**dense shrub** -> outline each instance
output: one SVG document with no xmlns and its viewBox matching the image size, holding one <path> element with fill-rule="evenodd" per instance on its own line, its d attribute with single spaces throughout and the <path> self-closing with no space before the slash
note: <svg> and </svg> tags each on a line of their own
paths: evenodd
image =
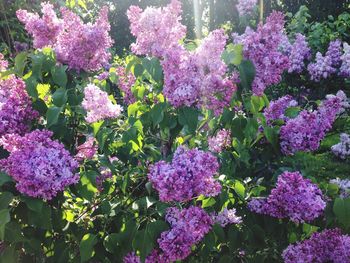
<svg viewBox="0 0 350 263">
<path fill-rule="evenodd" d="M 107 7 L 92 11 L 96 16 L 85 15 L 89 10 L 82 0 L 75 9 L 75 1 L 67 1 L 68 8 L 42 3 L 40 12 L 24 9 L 16 10 L 18 18 L 33 41 L 33 47 L 17 53 L 15 57 L 0 55 L 0 262 L 225 262 L 349 262 L 350 232 L 349 130 L 350 126 L 348 93 L 349 61 L 348 29 L 350 25 L 347 12 L 323 22 L 312 22 L 307 6 L 301 6 L 295 15 L 274 11 L 263 21 L 258 22 L 258 1 L 240 1 L 239 31 L 232 34 L 232 27 L 214 28 L 203 38 L 191 41 L 185 38 L 193 35 L 182 22 L 183 7 L 178 0 L 172 0 L 159 7 L 130 6 L 125 16 L 129 19 L 130 34 L 135 38 L 130 49 L 124 56 L 112 58 L 113 47 L 120 45 L 111 32 L 113 9 L 108 21 Z"/>
</svg>

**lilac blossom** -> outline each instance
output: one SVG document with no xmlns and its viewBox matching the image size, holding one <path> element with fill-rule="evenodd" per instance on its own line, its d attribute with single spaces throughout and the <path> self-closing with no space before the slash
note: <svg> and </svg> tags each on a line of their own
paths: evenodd
<svg viewBox="0 0 350 263">
<path fill-rule="evenodd" d="M 340 75 L 344 77 L 350 77 L 350 46 L 349 44 L 344 42 L 343 47 L 343 54 L 341 57 L 342 65 L 341 63 L 340 71 Z"/>
<path fill-rule="evenodd" d="M 341 231 L 338 229 L 327 229 L 322 232 L 318 233 L 318 232 L 313 233 L 309 239 L 289 245 L 283 252 L 282 256 L 285 263 L 294 263 L 298 262 L 309 263 L 320 263 L 327 262 L 342 263 L 346 263 L 350 262 L 350 236 L 346 235 L 342 235 Z"/>
<path fill-rule="evenodd" d="M 181 7 L 181 2 L 177 0 L 172 0 L 170 4 L 165 7 L 159 8 L 147 7 L 144 11 L 137 6 L 132 6 L 128 9 L 127 14 L 130 24 L 131 33 L 136 37 L 136 43 L 132 44 L 131 48 L 134 53 L 138 55 L 149 55 L 159 57 L 163 57 L 165 52 L 178 46 L 180 40 L 184 38 L 186 34 L 186 27 L 180 23 L 182 10 Z"/>
<path fill-rule="evenodd" d="M 296 118 L 290 119 L 281 127 L 280 134 L 282 152 L 287 155 L 292 155 L 296 152 L 301 151 L 308 152 L 318 150 L 320 143 L 331 128 L 338 115 L 344 111 L 344 108 L 348 108 L 349 106 L 345 93 L 342 91 L 338 91 L 337 95 L 327 95 L 326 100 L 324 100 L 317 110 L 314 111 L 302 110 Z"/>
<path fill-rule="evenodd" d="M 242 218 L 236 215 L 236 209 L 229 209 L 225 208 L 224 210 L 219 213 L 214 215 L 213 217 L 213 221 L 216 223 L 220 224 L 223 228 L 224 227 L 230 224 L 239 224 L 242 222 Z"/>
<path fill-rule="evenodd" d="M 7 69 L 8 65 L 8 61 L 4 59 L 4 56 L 1 52 L 0 55 L 0 72 L 8 70 Z"/>
<path fill-rule="evenodd" d="M 318 82 L 322 79 L 326 79 L 328 78 L 335 73 L 336 73 L 338 67 L 340 66 L 342 54 L 341 46 L 342 44 L 340 40 L 337 40 L 330 42 L 328 49 L 324 57 L 319 51 L 316 55 L 316 59 L 315 63 L 310 63 L 308 66 L 308 70 L 311 76 L 311 79 Z"/>
<path fill-rule="evenodd" d="M 32 105 L 30 98 L 27 93 L 24 81 L 13 75 L 6 79 L 0 79 L 0 136 L 9 133 L 16 133 L 23 134 L 29 130 L 29 126 L 30 122 L 39 117 L 38 111 L 33 110 Z"/>
<path fill-rule="evenodd" d="M 85 160 L 89 160 L 93 158 L 97 152 L 98 149 L 97 142 L 92 136 L 89 136 L 85 142 L 77 147 L 76 149 L 77 151 L 77 155 L 76 153 L 75 158 L 78 162 L 82 162 Z"/>
<path fill-rule="evenodd" d="M 298 172 L 285 172 L 279 176 L 276 187 L 272 190 L 270 195 L 267 198 L 255 199 L 250 202 L 248 206 L 250 210 L 257 213 L 269 215 L 280 219 L 287 218 L 296 223 L 302 223 L 311 221 L 322 215 L 326 205 L 325 199 L 320 189 L 308 179 L 304 179 L 302 175 Z"/>
<path fill-rule="evenodd" d="M 283 13 L 279 12 L 273 12 L 267 19 L 265 24 L 260 23 L 256 31 L 255 31 L 248 27 L 243 35 L 239 36 L 235 34 L 234 37 L 234 42 L 243 45 L 243 53 L 245 58 L 251 60 L 255 66 L 256 72 L 255 78 L 252 85 L 253 94 L 260 96 L 268 86 L 279 83 L 283 72 L 288 69 L 290 65 L 288 56 L 284 52 L 280 50 L 280 45 L 285 40 L 284 25 L 285 22 Z"/>
<path fill-rule="evenodd" d="M 222 129 L 217 132 L 216 136 L 213 137 L 209 137 L 208 140 L 209 150 L 213 152 L 220 153 L 225 148 L 227 148 L 231 146 L 231 132 L 230 130 Z"/>
<path fill-rule="evenodd" d="M 193 206 L 180 210 L 174 207 L 167 210 L 166 219 L 171 224 L 171 229 L 162 233 L 160 238 L 158 240 L 158 244 L 164 255 L 169 261 L 173 261 L 182 260 L 188 257 L 191 252 L 191 247 L 201 241 L 205 235 L 209 232 L 213 224 L 213 220 L 211 218 L 204 210 L 198 207 Z"/>
<path fill-rule="evenodd" d="M 348 198 L 350 195 L 350 180 L 348 179 L 343 179 L 338 178 L 330 180 L 329 184 L 334 184 L 338 186 L 339 187 L 340 197 L 341 198 Z"/>
<path fill-rule="evenodd" d="M 58 192 L 62 191 L 68 186 L 75 183 L 79 180 L 79 175 L 74 172 L 78 166 L 77 162 L 73 158 L 60 142 L 51 139 L 53 132 L 45 130 L 37 130 L 22 136 L 15 134 L 7 134 L 0 139 L 0 145 L 10 153 L 8 158 L 0 160 L 0 167 L 16 181 L 16 188 L 23 194 L 33 197 L 41 198 L 49 200 L 56 196 Z"/>
<path fill-rule="evenodd" d="M 112 118 L 116 118 L 120 115 L 122 111 L 122 107 L 119 105 L 111 103 L 113 102 L 109 98 L 107 93 L 96 86 L 92 84 L 90 84 L 85 87 L 84 92 L 84 99 L 82 103 L 82 107 L 87 111 L 87 115 L 86 120 L 89 123 L 93 123 L 102 120 Z"/>
<path fill-rule="evenodd" d="M 126 72 L 126 68 L 121 66 L 120 66 L 116 68 L 116 73 L 118 77 L 118 87 L 123 93 L 123 97 L 126 104 L 131 104 L 135 102 L 136 100 L 133 94 L 131 89 L 134 84 L 135 84 L 136 79 L 134 75 L 130 72 Z"/>
<path fill-rule="evenodd" d="M 346 159 L 350 154 L 350 137 L 348 134 L 344 133 L 343 132 L 340 136 L 340 143 L 336 144 L 331 147 L 332 152 L 337 156 L 342 159 Z"/>
<path fill-rule="evenodd" d="M 305 61 L 310 59 L 311 57 L 311 50 L 307 43 L 306 38 L 305 36 L 297 32 L 296 36 L 295 41 L 291 48 L 289 57 L 290 63 L 288 70 L 289 73 L 293 73 L 293 72 L 297 73 L 301 73 L 303 70 L 305 66 Z"/>
<path fill-rule="evenodd" d="M 294 100 L 292 96 L 288 95 L 286 95 L 274 101 L 271 101 L 269 105 L 264 111 L 264 115 L 266 119 L 267 124 L 270 125 L 276 120 L 280 120 L 287 121 L 289 118 L 285 116 L 285 112 L 287 108 L 291 107 L 295 107 L 299 104 Z"/>
<path fill-rule="evenodd" d="M 236 6 L 236 7 L 238 11 L 240 16 L 248 15 L 252 14 L 254 10 L 257 6 L 258 4 L 258 0 L 239 0 L 237 5 Z"/>
<path fill-rule="evenodd" d="M 218 172 L 219 166 L 216 157 L 209 153 L 201 151 L 197 149 L 187 150 L 183 147 L 179 147 L 175 153 L 171 163 L 167 163 L 164 161 L 160 161 L 150 167 L 148 177 L 155 189 L 159 192 L 160 200 L 164 202 L 175 201 L 187 201 L 194 197 L 201 195 L 208 196 L 215 196 L 219 194 L 221 190 L 221 184 L 214 179 L 214 175 Z"/>
</svg>

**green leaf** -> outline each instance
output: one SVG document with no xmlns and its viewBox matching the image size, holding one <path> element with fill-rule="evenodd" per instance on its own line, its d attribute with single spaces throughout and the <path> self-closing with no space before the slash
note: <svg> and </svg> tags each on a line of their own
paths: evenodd
<svg viewBox="0 0 350 263">
<path fill-rule="evenodd" d="M 160 63 L 158 59 L 154 58 L 151 59 L 145 58 L 143 59 L 142 60 L 142 64 L 143 66 L 149 74 L 150 74 L 154 81 L 158 82 L 158 83 L 162 81 L 163 77 L 162 68 Z"/>
<path fill-rule="evenodd" d="M 179 114 L 178 119 L 180 124 L 184 126 L 187 126 L 190 133 L 194 133 L 197 127 L 199 114 L 198 110 L 194 108 L 188 107 L 184 107 L 179 110 Z"/>
<path fill-rule="evenodd" d="M 85 262 L 89 260 L 94 254 L 94 246 L 97 242 L 97 238 L 96 235 L 88 233 L 84 235 L 80 243 L 79 249 L 80 253 L 81 262 Z"/>
<path fill-rule="evenodd" d="M 24 70 L 27 63 L 27 53 L 25 52 L 20 52 L 15 58 L 15 63 L 14 68 L 16 75 L 20 76 L 21 77 L 23 76 Z"/>
<path fill-rule="evenodd" d="M 54 83 L 63 88 L 65 88 L 67 83 L 67 76 L 66 72 L 67 66 L 57 66 L 51 69 L 51 73 Z"/>
<path fill-rule="evenodd" d="M 51 127 L 52 126 L 58 122 L 59 116 L 63 108 L 54 106 L 48 109 L 46 115 L 47 123 L 47 127 Z"/>
<path fill-rule="evenodd" d="M 146 230 L 147 229 L 142 229 L 144 230 L 139 230 L 136 234 L 133 240 L 133 246 L 135 250 L 139 250 L 140 252 L 141 261 L 145 261 L 144 260 L 146 257 L 152 250 L 154 246 L 151 238 L 149 234 Z"/>
<path fill-rule="evenodd" d="M 32 97 L 33 98 L 38 98 L 38 93 L 37 88 L 36 88 L 38 83 L 35 77 L 33 76 L 29 77 L 29 78 L 25 80 L 26 85 L 26 89 L 28 93 L 28 95 Z"/>
<path fill-rule="evenodd" d="M 166 104 L 164 103 L 159 103 L 155 105 L 154 106 L 150 112 L 153 123 L 154 127 L 155 126 L 162 122 L 162 121 L 164 117 L 164 110 L 166 106 Z"/>
<path fill-rule="evenodd" d="M 225 63 L 225 64 L 229 65 L 232 64 L 236 66 L 237 66 L 242 62 L 243 58 L 243 46 L 238 44 L 239 45 L 233 45 L 232 43 L 228 45 L 222 55 L 222 58 Z"/>
<path fill-rule="evenodd" d="M 350 198 L 343 199 L 339 198 L 337 198 L 334 203 L 333 210 L 339 222 L 347 228 L 349 228 L 350 226 Z"/>
<path fill-rule="evenodd" d="M 203 200 L 202 201 L 202 208 L 210 207 L 214 205 L 216 203 L 215 198 L 210 197 L 208 198 L 207 198 Z"/>
<path fill-rule="evenodd" d="M 3 209 L 1 210 L 0 211 L 0 240 L 4 240 L 5 230 L 5 226 L 9 221 L 10 223 L 10 217 L 9 210 L 7 209 Z"/>
<path fill-rule="evenodd" d="M 140 75 L 141 77 L 144 71 L 144 67 L 140 64 L 136 64 L 134 68 L 134 74 L 136 78 L 140 77 Z"/>
<path fill-rule="evenodd" d="M 245 187 L 241 182 L 237 181 L 236 180 L 234 187 L 235 192 L 243 199 L 244 199 L 245 195 Z"/>
<path fill-rule="evenodd" d="M 293 118 L 297 117 L 301 109 L 300 107 L 290 107 L 286 109 L 285 114 L 286 117 Z"/>
<path fill-rule="evenodd" d="M 277 127 L 273 127 L 265 126 L 264 129 L 264 134 L 267 140 L 271 143 L 275 150 L 276 152 L 278 148 L 278 129 Z"/>
<path fill-rule="evenodd" d="M 37 199 L 25 196 L 22 196 L 21 199 L 22 201 L 26 203 L 26 204 L 29 209 L 38 213 L 42 213 L 41 212 L 43 208 L 44 203 L 41 199 Z"/>
<path fill-rule="evenodd" d="M 8 208 L 8 207 L 10 203 L 13 199 L 14 197 L 12 193 L 8 192 L 0 192 L 0 210 L 7 208 Z"/>
<path fill-rule="evenodd" d="M 253 81 L 255 77 L 255 73 L 256 73 L 254 65 L 251 61 L 247 60 L 245 60 L 237 67 L 239 68 L 240 78 L 241 84 L 243 88 L 247 90 L 251 90 L 251 88 Z"/>
<path fill-rule="evenodd" d="M 0 186 L 1 186 L 8 182 L 12 182 L 13 181 L 12 178 L 5 173 L 0 171 Z"/>
<path fill-rule="evenodd" d="M 67 100 L 67 90 L 64 88 L 60 88 L 56 90 L 52 96 L 53 102 L 57 107 L 60 107 L 66 104 Z"/>
</svg>

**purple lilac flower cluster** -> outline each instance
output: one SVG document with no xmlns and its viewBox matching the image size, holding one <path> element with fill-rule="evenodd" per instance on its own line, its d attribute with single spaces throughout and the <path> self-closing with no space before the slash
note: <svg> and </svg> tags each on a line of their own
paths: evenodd
<svg viewBox="0 0 350 263">
<path fill-rule="evenodd" d="M 341 63 L 340 71 L 340 75 L 344 77 L 350 77 L 350 46 L 349 44 L 344 42 L 343 45 L 343 54 L 341 57 L 342 65 Z"/>
<path fill-rule="evenodd" d="M 236 7 L 238 11 L 240 16 L 243 16 L 252 14 L 254 10 L 257 6 L 258 4 L 258 0 L 239 0 L 237 5 L 236 6 Z"/>
<path fill-rule="evenodd" d="M 280 12 L 273 12 L 267 19 L 265 24 L 260 23 L 256 31 L 255 31 L 248 27 L 243 35 L 239 36 L 237 35 L 233 35 L 235 43 L 243 45 L 243 51 L 245 58 L 250 60 L 255 64 L 256 74 L 253 84 L 253 93 L 256 95 L 262 95 L 264 91 L 269 85 L 280 83 L 282 73 L 290 67 L 289 58 L 284 52 L 280 50 L 280 45 L 285 38 L 284 29 L 284 15 Z"/>
<path fill-rule="evenodd" d="M 337 95 L 328 95 L 325 101 L 320 105 L 316 111 L 311 111 L 303 110 L 296 118 L 288 120 L 285 125 L 281 127 L 280 134 L 282 152 L 287 155 L 292 155 L 298 151 L 303 151 L 308 152 L 317 150 L 326 133 L 331 129 L 336 118 L 345 108 L 349 107 L 345 93 L 342 91 L 338 91 Z"/>
<path fill-rule="evenodd" d="M 336 72 L 338 67 L 340 66 L 342 54 L 342 43 L 339 39 L 334 41 L 330 42 L 328 49 L 325 56 L 323 56 L 319 51 L 316 55 L 316 59 L 315 63 L 310 63 L 308 66 L 308 70 L 311 76 L 311 79 L 318 82 L 322 79 L 326 79 Z"/>
<path fill-rule="evenodd" d="M 297 262 L 310 263 L 320 263 L 327 262 L 342 263 L 346 263 L 350 262 L 350 236 L 346 235 L 342 235 L 341 231 L 338 229 L 329 229 L 319 233 L 317 232 L 313 233 L 309 239 L 288 246 L 284 251 L 282 255 L 285 263 L 293 263 Z"/>
<path fill-rule="evenodd" d="M 30 98 L 26 91 L 25 83 L 20 79 L 12 75 L 9 78 L 0 80 L 0 136 L 9 133 L 16 133 L 23 134 L 29 130 L 28 126 L 29 122 L 37 118 L 39 115 L 37 111 L 33 110 Z"/>
<path fill-rule="evenodd" d="M 213 110 L 216 114 L 220 114 L 225 106 L 228 106 L 231 98 L 236 88 L 234 84 L 237 77 L 234 73 L 230 78 L 225 76 L 228 70 L 221 58 L 223 52 L 226 44 L 227 38 L 223 30 L 215 30 L 208 35 L 197 49 L 193 51 L 186 50 L 184 46 L 180 44 L 179 40 L 185 37 L 186 29 L 180 22 L 181 6 L 178 0 L 173 0 L 170 5 L 164 8 L 148 8 L 143 11 L 137 7 L 131 7 L 128 12 L 129 19 L 131 23 L 131 30 L 136 37 L 136 42 L 133 46 L 133 49 L 136 54 L 149 55 L 155 56 L 161 59 L 164 75 L 164 94 L 169 101 L 173 106 L 178 107 L 185 105 L 190 106 L 205 107 Z"/>
<path fill-rule="evenodd" d="M 308 179 L 304 179 L 302 175 L 298 172 L 285 172 L 279 176 L 276 187 L 272 190 L 270 195 L 266 198 L 260 199 L 253 199 L 248 205 L 250 210 L 260 214 L 264 214 L 281 219 L 283 218 L 287 218 L 296 223 L 300 223 L 312 221 L 322 214 L 326 206 L 326 202 L 324 201 L 324 197 L 320 189 Z"/>
<path fill-rule="evenodd" d="M 84 160 L 88 160 L 92 159 L 97 152 L 98 149 L 97 142 L 94 138 L 94 137 L 91 136 L 87 138 L 87 139 L 84 143 L 80 145 L 76 148 L 77 152 L 76 156 L 75 154 L 75 159 L 79 162 L 83 162 Z"/>
<path fill-rule="evenodd" d="M 134 53 L 138 55 L 144 55 L 155 56 L 160 58 L 164 56 L 164 52 L 178 47 L 179 41 L 185 37 L 186 33 L 186 27 L 180 23 L 182 10 L 181 7 L 181 2 L 177 0 L 172 0 L 168 6 L 161 8 L 147 7 L 144 11 L 137 6 L 132 6 L 128 9 L 127 14 L 130 24 L 131 33 L 136 37 L 136 43 L 132 44 L 131 48 Z"/>
<path fill-rule="evenodd" d="M 191 247 L 200 241 L 210 230 L 213 224 L 213 220 L 211 218 L 202 208 L 191 206 L 191 207 L 180 210 L 174 207 L 167 210 L 166 219 L 171 224 L 171 229 L 162 233 L 161 236 L 158 240 L 158 244 L 164 255 L 169 261 L 184 260 L 191 252 Z"/>
<path fill-rule="evenodd" d="M 118 85 L 119 89 L 123 92 L 123 97 L 126 104 L 131 104 L 135 102 L 136 100 L 132 92 L 131 88 L 135 83 L 136 79 L 134 75 L 131 72 L 127 73 L 125 67 L 120 66 L 116 68 L 116 72 L 118 76 Z"/>
<path fill-rule="evenodd" d="M 348 134 L 344 133 L 343 132 L 340 136 L 340 143 L 337 144 L 332 146 L 331 149 L 333 153 L 337 156 L 342 159 L 346 159 L 350 154 L 350 137 Z"/>
<path fill-rule="evenodd" d="M 160 200 L 164 202 L 175 201 L 187 201 L 194 197 L 201 195 L 210 196 L 215 196 L 219 194 L 221 190 L 221 185 L 212 177 L 218 172 L 219 166 L 216 157 L 209 153 L 196 149 L 187 150 L 183 147 L 179 147 L 175 153 L 171 163 L 167 163 L 164 161 L 160 161 L 150 167 L 148 178 L 152 183 L 154 188 L 159 192 Z"/>
<path fill-rule="evenodd" d="M 288 95 L 286 95 L 274 101 L 271 101 L 269 105 L 264 111 L 264 115 L 266 119 L 267 124 L 270 125 L 276 120 L 281 120 L 286 121 L 289 119 L 284 115 L 287 108 L 291 107 L 295 107 L 299 104 L 294 100 L 292 96 Z"/>
<path fill-rule="evenodd" d="M 111 179 L 113 177 L 113 173 L 112 172 L 109 168 L 105 167 L 101 167 L 99 170 L 100 174 L 96 177 L 96 183 L 97 187 L 100 192 L 103 191 L 103 182 L 107 180 L 107 179 Z"/>
<path fill-rule="evenodd" d="M 112 102 L 109 98 L 107 93 L 101 90 L 100 88 L 93 84 L 90 84 L 85 87 L 84 92 L 84 99 L 82 103 L 82 107 L 87 111 L 87 115 L 86 120 L 89 123 L 97 122 L 97 121 L 110 118 L 117 118 L 121 113 L 123 109 L 120 105 L 114 104 Z"/>
<path fill-rule="evenodd" d="M 213 217 L 213 221 L 216 223 L 220 224 L 223 228 L 224 227 L 230 224 L 239 224 L 242 222 L 242 218 L 236 215 L 236 209 L 229 209 L 225 208 L 224 210 L 219 213 L 214 215 Z"/>
<path fill-rule="evenodd" d="M 335 179 L 331 179 L 329 183 L 337 185 L 339 188 L 340 198 L 348 198 L 350 195 L 350 180 L 348 179 L 343 179 L 337 178 Z"/>
<path fill-rule="evenodd" d="M 131 252 L 127 254 L 123 259 L 123 263 L 141 263 L 140 257 L 135 254 L 135 252 Z"/>
<path fill-rule="evenodd" d="M 225 148 L 227 148 L 231 146 L 231 131 L 229 130 L 223 129 L 219 131 L 218 131 L 216 135 L 216 136 L 208 138 L 209 150 L 213 152 L 220 153 Z"/>
<path fill-rule="evenodd" d="M 1 52 L 0 55 L 0 72 L 5 71 L 7 69 L 8 65 L 8 61 L 4 59 L 4 56 Z"/>
<path fill-rule="evenodd" d="M 41 48 L 45 46 L 51 46 L 56 52 L 58 61 L 67 65 L 72 69 L 90 71 L 95 71 L 100 69 L 107 63 L 111 56 L 108 50 L 112 45 L 113 42 L 109 35 L 110 27 L 108 20 L 108 8 L 104 6 L 101 10 L 99 16 L 94 24 L 90 23 L 84 24 L 81 18 L 65 7 L 61 9 L 62 18 L 58 18 L 53 7 L 50 3 L 45 2 L 41 4 L 42 6 L 42 18 L 36 13 L 31 13 L 21 9 L 16 12 L 18 18 L 24 25 L 29 34 L 33 36 L 33 40 L 34 48 Z"/>
<path fill-rule="evenodd" d="M 305 36 L 297 32 L 294 44 L 291 47 L 289 56 L 290 64 L 288 70 L 289 73 L 293 73 L 293 72 L 297 73 L 301 73 L 303 70 L 305 66 L 305 60 L 309 60 L 311 57 L 311 50 L 307 43 L 306 38 Z"/>
<path fill-rule="evenodd" d="M 146 257 L 145 262 L 146 263 L 170 263 L 170 261 L 164 254 L 160 252 L 156 249 L 153 249 L 151 253 Z M 135 254 L 134 252 L 129 252 L 123 259 L 123 263 L 141 263 L 141 261 L 140 257 Z"/>
<path fill-rule="evenodd" d="M 65 187 L 75 183 L 79 180 L 79 175 L 74 173 L 78 166 L 78 164 L 60 142 L 51 139 L 53 132 L 45 130 L 37 130 L 22 136 L 15 134 L 7 134 L 0 139 L 0 145 L 10 153 L 8 158 L 0 160 L 0 167 L 16 181 L 16 188 L 23 194 L 33 197 L 39 197 L 49 200 L 56 196 L 58 192 L 63 191 Z"/>
</svg>

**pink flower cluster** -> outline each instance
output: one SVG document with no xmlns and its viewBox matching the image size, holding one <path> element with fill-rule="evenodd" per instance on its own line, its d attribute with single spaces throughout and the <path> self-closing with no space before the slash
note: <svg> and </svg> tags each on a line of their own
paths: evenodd
<svg viewBox="0 0 350 263">
<path fill-rule="evenodd" d="M 72 69 L 90 71 L 94 71 L 98 70 L 106 64 L 110 58 L 110 54 L 108 50 L 112 45 L 113 42 L 109 35 L 110 27 L 108 20 L 108 8 L 104 6 L 101 10 L 99 16 L 94 24 L 89 23 L 84 24 L 81 18 L 66 8 L 61 8 L 62 18 L 58 18 L 51 4 L 44 1 L 42 4 L 42 18 L 36 13 L 31 13 L 21 9 L 16 12 L 18 18 L 24 25 L 29 34 L 33 36 L 33 40 L 34 48 L 41 48 L 45 46 L 52 46 L 56 53 L 58 61 L 67 65 Z"/>
<path fill-rule="evenodd" d="M 136 100 L 133 94 L 131 89 L 134 84 L 135 84 L 136 79 L 134 75 L 131 72 L 127 73 L 125 67 L 120 66 L 116 68 L 116 72 L 118 76 L 118 87 L 123 93 L 123 97 L 126 104 L 131 104 L 135 102 Z"/>
<path fill-rule="evenodd" d="M 319 82 L 322 79 L 326 79 L 332 75 L 332 74 L 336 73 L 337 69 L 341 62 L 342 52 L 342 43 L 339 39 L 334 41 L 330 42 L 328 49 L 325 56 L 323 56 L 319 51 L 316 55 L 316 59 L 315 63 L 310 63 L 308 66 L 308 70 L 310 74 L 312 80 Z"/>
<path fill-rule="evenodd" d="M 175 201 L 187 201 L 200 195 L 209 196 L 215 196 L 219 194 L 221 190 L 221 185 L 212 177 L 218 172 L 219 166 L 216 157 L 209 153 L 197 149 L 187 150 L 180 146 L 175 153 L 171 163 L 167 163 L 164 161 L 160 161 L 150 167 L 148 177 L 155 189 L 159 192 L 160 200 L 164 202 Z"/>
<path fill-rule="evenodd" d="M 318 107 L 317 111 L 311 111 L 303 110 L 296 118 L 288 120 L 285 125 L 281 127 L 280 134 L 282 152 L 287 155 L 292 155 L 298 151 L 304 151 L 308 152 L 317 150 L 326 133 L 331 129 L 333 124 L 337 117 L 344 109 L 349 107 L 345 93 L 342 91 L 338 91 L 337 95 L 328 95 L 323 103 Z"/>
<path fill-rule="evenodd" d="M 97 143 L 93 136 L 91 136 L 87 138 L 87 139 L 84 143 L 80 145 L 76 148 L 77 152 L 76 156 L 75 154 L 75 158 L 78 162 L 82 162 L 85 160 L 89 160 L 93 158 L 96 153 L 98 149 Z"/>
<path fill-rule="evenodd" d="M 136 38 L 136 43 L 132 45 L 132 49 L 136 54 L 156 56 L 161 59 L 164 75 L 164 95 L 173 106 L 178 107 L 185 105 L 190 106 L 206 107 L 213 110 L 217 114 L 221 113 L 224 107 L 229 105 L 232 96 L 236 88 L 234 84 L 236 77 L 235 75 L 230 78 L 225 76 L 228 70 L 226 64 L 220 59 L 226 45 L 227 37 L 223 30 L 216 30 L 212 32 L 204 39 L 199 47 L 194 51 L 188 51 L 180 44 L 180 40 L 185 37 L 186 29 L 180 22 L 181 6 L 180 1 L 173 0 L 166 8 L 148 8 L 143 11 L 139 8 L 134 6 L 130 7 L 128 14 L 129 19 L 131 23 L 131 30 Z"/>
<path fill-rule="evenodd" d="M 185 37 L 186 33 L 186 27 L 180 23 L 182 10 L 180 1 L 176 0 L 172 0 L 168 6 L 161 8 L 147 7 L 144 11 L 137 6 L 132 6 L 128 9 L 127 14 L 130 24 L 131 33 L 136 37 L 136 43 L 132 44 L 131 48 L 134 53 L 138 55 L 144 55 L 155 56 L 160 58 L 164 56 L 164 52 L 178 47 L 179 41 Z"/>
<path fill-rule="evenodd" d="M 7 134 L 0 139 L 0 145 L 10 153 L 9 158 L 0 160 L 0 167 L 16 181 L 16 187 L 18 191 L 29 196 L 43 198 L 49 200 L 56 196 L 58 192 L 63 191 L 65 187 L 75 183 L 79 180 L 79 175 L 74 173 L 78 166 L 77 162 L 73 159 L 63 145 L 57 141 L 51 139 L 52 131 L 43 130 L 45 131 L 36 130 L 21 137 L 16 134 Z"/>
<path fill-rule="evenodd" d="M 0 55 L 0 72 L 5 71 L 7 69 L 8 65 L 8 61 L 4 59 L 4 56 L 1 52 Z"/>
<path fill-rule="evenodd" d="M 272 125 L 273 121 L 277 120 L 281 120 L 286 121 L 289 119 L 285 116 L 285 113 L 286 109 L 290 107 L 294 107 L 298 105 L 297 101 L 294 100 L 292 96 L 288 95 L 286 95 L 274 101 L 271 101 L 269 105 L 264 111 L 264 115 L 266 119 L 266 121 L 268 125 Z"/>
<path fill-rule="evenodd" d="M 311 50 L 307 43 L 306 38 L 305 36 L 297 32 L 294 44 L 291 47 L 289 56 L 290 64 L 288 70 L 289 73 L 295 72 L 296 73 L 301 73 L 305 67 L 305 61 L 310 59 L 311 57 Z"/>
<path fill-rule="evenodd" d="M 236 209 L 229 209 L 225 208 L 225 209 L 216 215 L 213 216 L 213 220 L 214 222 L 219 224 L 223 227 L 224 227 L 230 224 L 239 224 L 242 222 L 242 218 L 236 215 Z"/>
<path fill-rule="evenodd" d="M 209 150 L 213 152 L 220 153 L 225 148 L 227 148 L 231 146 L 231 132 L 230 130 L 222 129 L 217 132 L 216 136 L 213 137 L 209 137 L 208 140 Z"/>
<path fill-rule="evenodd" d="M 84 99 L 82 103 L 82 107 L 87 111 L 87 115 L 86 120 L 89 123 L 97 122 L 97 121 L 110 118 L 117 118 L 121 113 L 123 109 L 120 105 L 113 104 L 109 98 L 107 93 L 101 90 L 100 88 L 93 84 L 90 84 L 85 87 L 84 92 Z"/>
<path fill-rule="evenodd" d="M 332 152 L 337 156 L 342 159 L 346 159 L 349 155 L 350 157 L 350 137 L 348 134 L 344 133 L 343 132 L 340 136 L 340 143 L 336 144 L 331 147 Z"/>
<path fill-rule="evenodd" d="M 280 45 L 285 40 L 284 27 L 284 15 L 280 12 L 273 12 L 267 19 L 265 24 L 260 23 L 256 31 L 255 31 L 248 27 L 243 35 L 239 36 L 235 34 L 233 35 L 235 43 L 243 45 L 243 49 L 244 57 L 250 60 L 254 63 L 256 71 L 256 75 L 252 86 L 254 94 L 260 96 L 268 86 L 279 83 L 281 80 L 281 76 L 284 70 L 288 69 L 290 65 L 288 56 L 284 52 L 280 50 Z"/>
<path fill-rule="evenodd" d="M 238 11 L 240 16 L 248 15 L 252 14 L 255 8 L 258 4 L 258 0 L 239 0 L 237 5 L 236 6 L 236 7 Z"/>
<path fill-rule="evenodd" d="M 321 263 L 325 262 L 342 263 L 346 263 L 350 262 L 350 236 L 346 235 L 342 235 L 341 231 L 338 229 L 329 229 L 319 233 L 317 232 L 313 233 L 309 239 L 288 246 L 284 251 L 282 255 L 285 263 L 294 263 L 298 262 L 309 263 Z"/>
<path fill-rule="evenodd" d="M 308 179 L 304 179 L 302 175 L 298 172 L 285 172 L 279 176 L 276 187 L 272 190 L 270 195 L 266 198 L 260 199 L 253 199 L 248 205 L 250 210 L 260 214 L 264 214 L 281 219 L 283 218 L 287 218 L 296 223 L 302 223 L 314 220 L 322 214 L 326 206 L 326 202 L 324 201 L 324 197 L 320 189 Z"/>
<path fill-rule="evenodd" d="M 23 134 L 29 130 L 28 124 L 33 120 L 37 118 L 39 114 L 32 107 L 30 98 L 27 94 L 25 84 L 23 80 L 19 79 L 12 75 L 9 78 L 0 80 L 0 136 L 9 133 L 16 133 Z"/>
<path fill-rule="evenodd" d="M 158 241 L 159 246 L 163 253 L 165 258 L 166 258 L 170 261 L 184 260 L 191 252 L 191 247 L 200 241 L 210 230 L 213 224 L 213 221 L 209 215 L 202 209 L 198 207 L 193 206 L 180 210 L 174 207 L 167 210 L 166 219 L 171 224 L 171 229 L 162 233 Z"/>
<path fill-rule="evenodd" d="M 231 98 L 236 89 L 235 81 L 238 79 L 234 73 L 230 78 L 225 76 L 228 69 L 225 63 L 221 60 L 221 56 L 224 50 L 226 44 L 227 38 L 223 30 L 214 30 L 204 39 L 199 47 L 193 52 L 185 50 L 181 45 L 176 49 L 168 50 L 162 63 L 164 74 L 164 80 L 165 84 L 163 92 L 171 104 L 177 108 L 184 105 L 189 106 L 205 107 L 213 110 L 216 115 L 220 114 L 225 106 L 229 106 Z"/>
</svg>

